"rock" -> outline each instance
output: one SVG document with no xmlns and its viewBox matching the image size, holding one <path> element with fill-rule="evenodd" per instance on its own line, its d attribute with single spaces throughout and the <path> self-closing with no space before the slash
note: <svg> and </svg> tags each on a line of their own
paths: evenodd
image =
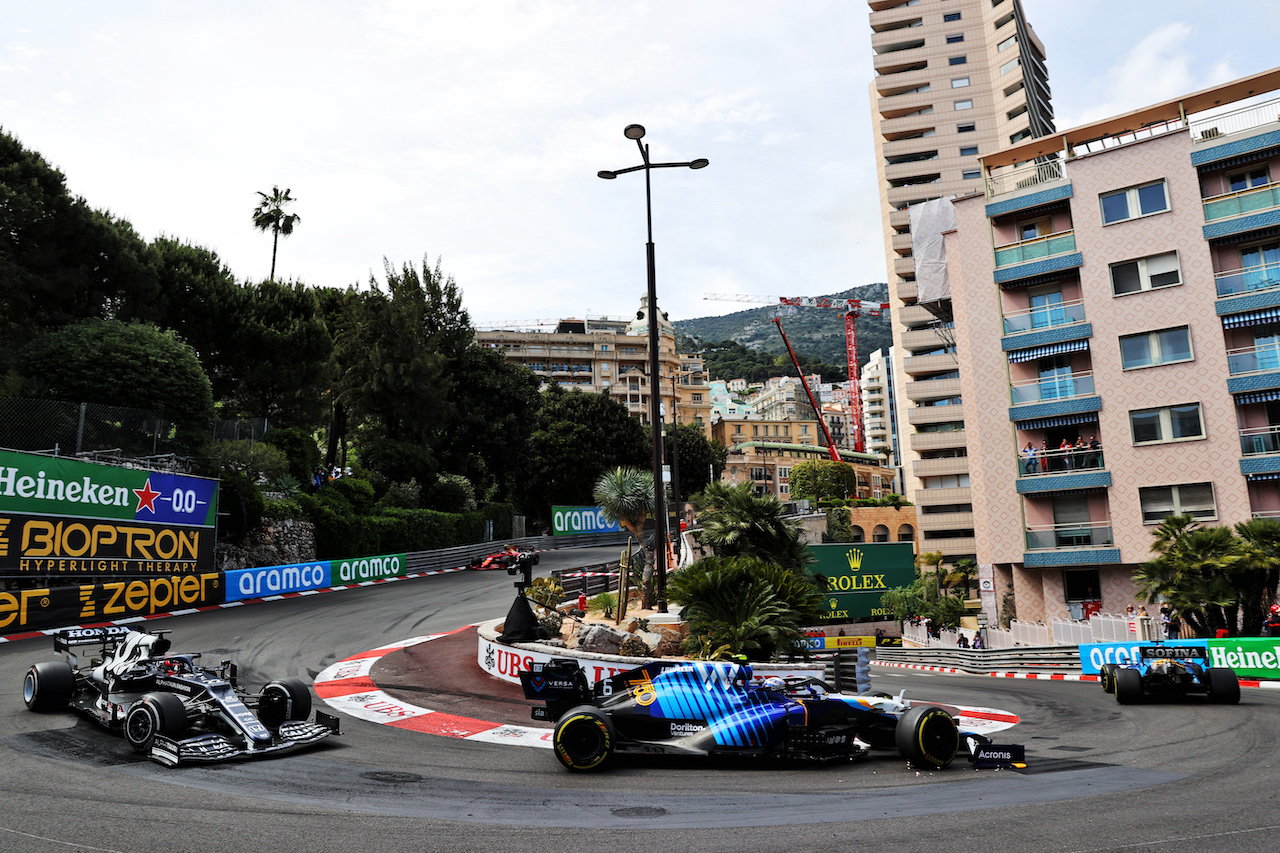
<svg viewBox="0 0 1280 853">
<path fill-rule="evenodd" d="M 671 630 L 659 628 L 657 632 L 662 636 L 654 650 L 654 656 L 661 657 L 675 657 L 681 655 L 681 643 L 684 638 L 684 632 L 677 630 Z"/>
<path fill-rule="evenodd" d="M 626 634 L 608 626 L 597 624 L 582 625 L 576 635 L 576 648 L 585 651 L 603 654 L 618 654 L 622 642 L 625 638 Z"/>
<path fill-rule="evenodd" d="M 633 631 L 633 634 L 644 643 L 650 652 L 659 647 L 664 637 L 662 633 L 653 631 Z"/>
</svg>

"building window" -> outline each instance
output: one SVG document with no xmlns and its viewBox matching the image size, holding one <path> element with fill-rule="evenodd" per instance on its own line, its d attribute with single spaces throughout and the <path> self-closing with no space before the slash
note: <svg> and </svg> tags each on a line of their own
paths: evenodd
<svg viewBox="0 0 1280 853">
<path fill-rule="evenodd" d="M 976 156 L 978 153 L 978 146 L 967 146 L 965 147 L 961 147 L 959 152 L 961 156 Z"/>
<path fill-rule="evenodd" d="M 1164 443 L 1205 438 L 1200 406 L 1197 402 L 1154 409 L 1130 411 L 1129 415 L 1133 445 L 1147 444 Z"/>
<path fill-rule="evenodd" d="M 976 128 L 976 123 L 966 123 L 957 125 L 957 133 L 975 132 Z"/>
<path fill-rule="evenodd" d="M 954 56 L 949 58 L 949 65 L 954 66 L 966 64 L 967 60 L 966 56 Z"/>
<path fill-rule="evenodd" d="M 1261 168 L 1230 176 L 1228 182 L 1230 192 L 1238 192 L 1255 187 L 1267 185 L 1269 181 L 1268 170 L 1265 166 Z"/>
<path fill-rule="evenodd" d="M 1120 342 L 1123 369 L 1135 369 L 1192 360 L 1188 326 L 1175 328 L 1134 335 L 1122 336 Z"/>
<path fill-rule="evenodd" d="M 951 88 L 962 88 L 970 86 L 970 77 L 962 77 L 960 78 L 955 78 L 951 80 Z"/>
<path fill-rule="evenodd" d="M 735 434 L 742 434 L 743 430 L 741 424 L 735 424 L 734 430 Z"/>
<path fill-rule="evenodd" d="M 943 22 L 951 22 L 961 20 L 961 12 L 952 12 L 950 13 L 945 13 L 943 17 Z"/>
<path fill-rule="evenodd" d="M 952 34 L 946 36 L 946 43 L 948 44 L 959 43 L 964 41 L 964 34 Z"/>
<path fill-rule="evenodd" d="M 1180 284 L 1181 280 L 1177 252 L 1171 252 L 1110 265 L 1113 294 L 1119 296 Z"/>
<path fill-rule="evenodd" d="M 1101 195 L 1100 203 L 1104 225 L 1168 211 L 1169 205 L 1165 181 L 1162 180 Z"/>
<path fill-rule="evenodd" d="M 973 107 L 973 101 L 969 99 L 954 101 L 954 109 L 958 111 L 972 109 Z"/>
<path fill-rule="evenodd" d="M 878 525 L 873 529 L 872 540 L 874 542 L 888 542 L 890 538 L 890 532 L 885 525 Z"/>
<path fill-rule="evenodd" d="M 1214 520 L 1217 518 L 1212 482 L 1140 488 L 1139 492 L 1144 524 L 1160 524 L 1168 516 L 1178 514 L 1187 514 L 1199 521 Z"/>
<path fill-rule="evenodd" d="M 808 425 L 801 425 L 801 435 L 808 435 Z"/>
<path fill-rule="evenodd" d="M 1012 71 L 1020 66 L 1020 58 L 1016 57 L 1013 60 L 1001 66 L 999 74 L 1002 76 Z"/>
<path fill-rule="evenodd" d="M 1024 128 L 1024 129 L 1010 136 L 1010 144 L 1016 144 L 1024 139 L 1030 138 L 1032 134 L 1029 128 Z"/>
<path fill-rule="evenodd" d="M 1012 35 L 998 44 L 997 51 L 1001 52 L 1017 44 L 1017 35 Z"/>
<path fill-rule="evenodd" d="M 753 425 L 752 433 L 754 437 L 759 435 L 759 429 L 758 425 Z"/>
<path fill-rule="evenodd" d="M 1052 233 L 1052 221 L 1048 218 L 1042 218 L 1040 219 L 1030 220 L 1018 223 L 1017 228 L 1020 241 L 1032 240 Z"/>
<path fill-rule="evenodd" d="M 967 169 L 962 171 L 962 179 L 968 180 L 973 179 L 979 179 L 981 176 L 981 169 Z"/>
<path fill-rule="evenodd" d="M 701 403 L 703 400 L 703 395 L 700 393 L 695 393 L 691 395 L 691 399 L 692 403 Z"/>
</svg>

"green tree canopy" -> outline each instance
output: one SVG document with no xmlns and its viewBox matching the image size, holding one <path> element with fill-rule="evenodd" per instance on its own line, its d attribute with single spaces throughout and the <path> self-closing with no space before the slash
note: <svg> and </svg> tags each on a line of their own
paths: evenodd
<svg viewBox="0 0 1280 853">
<path fill-rule="evenodd" d="M 803 541 L 799 523 L 783 516 L 784 508 L 778 499 L 770 495 L 757 497 L 752 494 L 750 484 L 730 486 L 715 482 L 693 500 L 699 512 L 699 531 L 694 535 L 701 546 L 710 549 L 714 556 L 723 558 L 739 556 L 754 557 L 797 572 L 815 560 Z"/>
<path fill-rule="evenodd" d="M 693 424 L 680 424 L 675 429 L 674 434 L 678 451 L 679 483 L 680 499 L 685 500 L 702 491 L 712 482 L 718 481 L 726 466 L 728 451 L 721 442 L 709 440 L 701 428 Z M 665 438 L 667 453 L 666 460 L 671 461 L 672 432 L 669 427 Z"/>
<path fill-rule="evenodd" d="M 800 463 L 792 468 L 789 483 L 790 494 L 795 499 L 827 500 L 844 499 L 857 496 L 857 475 L 854 466 L 846 463 L 829 460 L 811 460 Z"/>
</svg>

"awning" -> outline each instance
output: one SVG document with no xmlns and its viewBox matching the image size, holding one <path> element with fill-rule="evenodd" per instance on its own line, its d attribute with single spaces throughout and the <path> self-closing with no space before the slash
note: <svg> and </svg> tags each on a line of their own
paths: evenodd
<svg viewBox="0 0 1280 853">
<path fill-rule="evenodd" d="M 1269 473 L 1255 473 L 1246 475 L 1246 480 L 1251 481 L 1280 480 L 1280 472 L 1271 472 Z"/>
<path fill-rule="evenodd" d="M 1263 402 L 1275 401 L 1280 400 L 1280 389 L 1271 389 L 1271 390 L 1243 393 L 1235 395 L 1235 404 L 1242 405 Z"/>
<path fill-rule="evenodd" d="M 1020 350 L 1014 350 L 1009 353 L 1008 358 L 1010 363 L 1020 363 L 1058 354 L 1077 351 L 1085 351 L 1089 349 L 1088 339 L 1060 343 Z M 1280 309 L 1276 309 L 1279 314 Z"/>
<path fill-rule="evenodd" d="M 1222 316 L 1222 327 L 1226 329 L 1280 322 L 1280 308 L 1270 308 L 1243 313 Z"/>
<path fill-rule="evenodd" d="M 1257 161 L 1263 161 L 1271 159 L 1280 153 L 1280 145 L 1253 151 L 1225 158 L 1197 164 L 1197 170 L 1202 174 L 1208 172 L 1241 165 Z"/>
<path fill-rule="evenodd" d="M 1032 430 L 1074 425 L 1086 423 L 1097 423 L 1099 414 L 1094 413 L 1079 414 L 1014 422 L 1017 430 Z"/>
</svg>

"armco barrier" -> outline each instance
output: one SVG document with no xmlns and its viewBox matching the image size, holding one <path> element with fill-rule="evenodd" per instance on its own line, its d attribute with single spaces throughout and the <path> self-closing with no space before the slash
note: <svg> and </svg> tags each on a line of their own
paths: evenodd
<svg viewBox="0 0 1280 853">
<path fill-rule="evenodd" d="M 954 668 L 968 673 L 983 674 L 994 672 L 1078 672 L 1080 668 L 1080 657 L 1076 647 L 1058 646 L 973 650 L 938 648 L 902 648 L 880 647 L 876 650 L 876 661 Z"/>
</svg>

